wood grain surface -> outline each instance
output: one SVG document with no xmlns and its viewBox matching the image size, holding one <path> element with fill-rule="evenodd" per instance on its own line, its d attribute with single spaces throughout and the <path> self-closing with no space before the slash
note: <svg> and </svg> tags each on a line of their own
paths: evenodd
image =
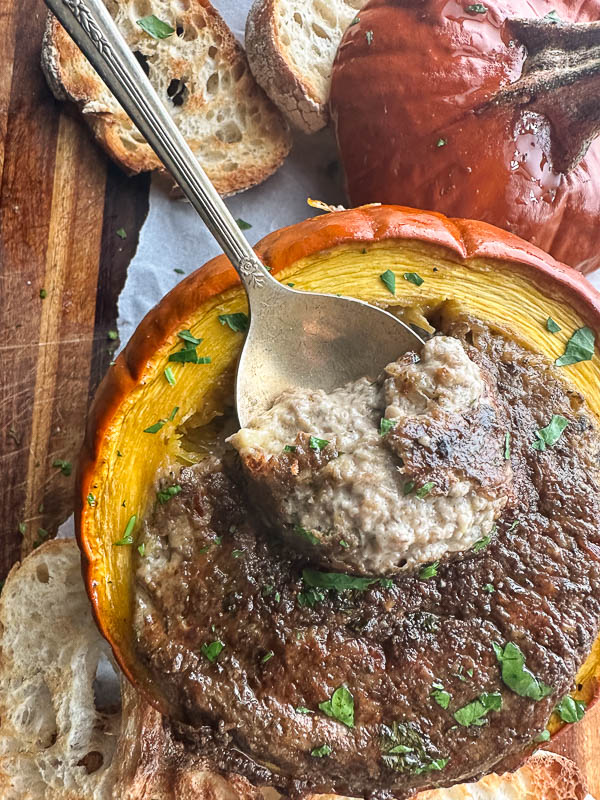
<svg viewBox="0 0 600 800">
<path fill-rule="evenodd" d="M 38 63 L 46 12 L 40 0 L 0 0 L 0 232 L 0 473 L 3 481 L 0 497 L 0 578 L 41 539 L 51 536 L 72 511 L 74 469 L 90 399 L 109 364 L 116 342 L 108 337 L 115 328 L 116 303 L 147 210 L 149 177 L 127 178 L 101 154 L 84 125 L 50 96 Z M 583 722 L 564 731 L 551 749 L 575 759 L 586 776 L 593 796 L 600 800 L 600 704 L 588 712 Z M 116 235 L 121 227 L 127 233 L 125 240 Z"/>
</svg>

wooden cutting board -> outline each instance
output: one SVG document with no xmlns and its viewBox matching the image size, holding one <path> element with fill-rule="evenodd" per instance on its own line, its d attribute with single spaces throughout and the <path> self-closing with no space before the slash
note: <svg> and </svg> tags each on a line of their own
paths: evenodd
<svg viewBox="0 0 600 800">
<path fill-rule="evenodd" d="M 148 177 L 126 178 L 97 148 L 84 125 L 51 97 L 39 67 L 39 54 L 46 13 L 40 0 L 0 0 L 0 240 L 0 474 L 3 482 L 0 497 L 0 578 L 41 539 L 54 535 L 59 524 L 72 513 L 74 470 L 90 399 L 109 365 L 117 342 L 109 336 L 115 328 L 117 298 L 136 247 L 139 230 L 148 209 Z M 580 724 L 565 731 L 551 749 L 575 759 L 588 779 L 591 793 L 600 800 L 600 703 Z"/>
</svg>

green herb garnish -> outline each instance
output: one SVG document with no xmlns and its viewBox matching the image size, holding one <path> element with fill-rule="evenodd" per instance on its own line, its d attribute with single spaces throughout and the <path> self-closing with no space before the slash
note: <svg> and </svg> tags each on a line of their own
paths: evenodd
<svg viewBox="0 0 600 800">
<path fill-rule="evenodd" d="M 495 592 L 496 591 L 494 586 L 490 582 L 483 587 L 483 588 L 485 592 L 490 593 L 490 594 Z"/>
<path fill-rule="evenodd" d="M 450 693 L 443 689 L 442 684 L 434 683 L 431 693 L 431 696 L 438 705 L 444 709 L 448 708 L 451 698 Z"/>
<path fill-rule="evenodd" d="M 486 535 L 486 536 L 478 540 L 473 544 L 472 549 L 475 552 L 479 552 L 483 550 L 490 544 L 491 540 L 491 535 Z"/>
<path fill-rule="evenodd" d="M 511 435 L 508 431 L 505 433 L 504 452 L 504 460 L 510 460 L 511 456 Z"/>
<path fill-rule="evenodd" d="M 116 235 L 123 240 L 127 238 L 127 234 L 124 228 L 122 227 L 116 231 Z M 140 21 L 138 21 L 139 25 Z"/>
<path fill-rule="evenodd" d="M 295 708 L 296 713 L 303 714 L 312 714 L 315 712 L 310 709 L 304 706 L 299 706 Z"/>
<path fill-rule="evenodd" d="M 176 380 L 171 368 L 167 367 L 164 371 L 164 374 L 165 378 L 170 385 L 173 386 L 176 384 Z"/>
<path fill-rule="evenodd" d="M 124 531 L 123 536 L 120 540 L 114 542 L 114 546 L 124 546 L 133 544 L 133 532 L 137 519 L 137 515 L 132 515 L 129 520 Z"/>
<path fill-rule="evenodd" d="M 330 700 L 319 703 L 319 709 L 329 716 L 341 722 L 349 728 L 354 728 L 354 700 L 353 696 L 347 688 L 342 685 L 335 690 L 332 695 Z"/>
<path fill-rule="evenodd" d="M 115 330 L 108 330 L 107 335 L 108 339 L 112 341 L 116 341 L 118 338 L 118 332 Z"/>
<path fill-rule="evenodd" d="M 180 275 L 184 275 L 185 273 L 186 272 L 182 269 L 179 268 L 175 268 L 174 267 L 173 272 Z"/>
<path fill-rule="evenodd" d="M 426 580 L 436 576 L 440 561 L 436 561 L 431 564 L 425 567 L 420 571 L 418 576 L 420 580 Z"/>
<path fill-rule="evenodd" d="M 552 446 L 558 441 L 566 427 L 569 425 L 569 421 L 564 417 L 560 415 L 554 415 L 549 423 L 546 427 L 536 431 L 537 441 L 532 444 L 533 448 L 540 451 L 545 451 L 547 446 Z"/>
<path fill-rule="evenodd" d="M 497 711 L 501 709 L 502 705 L 502 695 L 498 692 L 492 693 L 483 693 L 474 701 L 457 710 L 453 715 L 458 724 L 464 727 L 468 727 L 472 725 L 480 726 L 484 724 L 486 715 L 491 711 Z"/>
<path fill-rule="evenodd" d="M 311 544 L 315 545 L 319 545 L 319 540 L 311 531 L 306 529 L 299 524 L 295 524 L 293 529 L 295 533 L 299 535 L 308 540 Z"/>
<path fill-rule="evenodd" d="M 72 463 L 68 461 L 61 459 L 57 459 L 53 461 L 52 466 L 56 468 L 60 469 L 62 474 L 67 477 L 71 475 L 72 471 Z"/>
<path fill-rule="evenodd" d="M 409 273 L 408 272 L 403 275 L 405 280 L 417 286 L 421 286 L 424 282 L 424 279 L 418 274 L 413 272 Z"/>
<path fill-rule="evenodd" d="M 150 434 L 155 434 L 160 431 L 167 421 L 166 419 L 160 419 L 155 423 L 142 431 Z"/>
<path fill-rule="evenodd" d="M 310 436 L 309 441 L 309 447 L 314 450 L 321 450 L 325 448 L 329 444 L 329 440 L 322 439 L 314 436 Z"/>
<path fill-rule="evenodd" d="M 420 499 L 424 499 L 432 490 L 435 486 L 435 482 L 427 482 L 416 492 L 416 496 Z"/>
<path fill-rule="evenodd" d="M 214 663 L 226 645 L 221 640 L 216 640 L 210 643 L 206 643 L 202 645 L 201 650 L 202 654 L 212 663 Z"/>
<path fill-rule="evenodd" d="M 550 738 L 550 731 L 546 729 L 534 738 L 534 742 L 538 743 L 542 743 L 548 741 Z"/>
<path fill-rule="evenodd" d="M 381 418 L 380 425 L 380 430 L 379 432 L 381 436 L 384 436 L 392 430 L 396 424 L 397 421 L 393 419 Z"/>
<path fill-rule="evenodd" d="M 188 328 L 178 332 L 178 337 L 185 342 L 195 347 L 202 343 L 202 338 L 198 338 L 192 335 Z"/>
<path fill-rule="evenodd" d="M 591 360 L 594 354 L 595 338 L 594 332 L 588 327 L 582 327 L 575 331 L 567 343 L 564 355 L 558 358 L 554 363 L 558 366 L 565 366 L 589 360 Z"/>
<path fill-rule="evenodd" d="M 395 295 L 396 289 L 396 278 L 395 273 L 388 269 L 383 273 L 379 277 L 382 282 L 390 292 L 393 295 Z"/>
<path fill-rule="evenodd" d="M 344 573 L 331 573 L 318 571 L 310 568 L 304 568 L 302 574 L 303 580 L 306 585 L 310 587 L 325 589 L 332 589 L 337 591 L 356 590 L 363 591 L 369 588 L 372 584 L 377 582 L 378 578 L 367 578 L 351 576 Z"/>
<path fill-rule="evenodd" d="M 441 147 L 445 146 L 447 143 L 447 139 L 441 137 L 437 140 L 436 145 L 438 148 Z"/>
<path fill-rule="evenodd" d="M 252 228 L 252 224 L 251 224 L 240 218 L 238 218 L 237 220 L 236 218 L 236 223 L 240 229 L 241 230 L 248 230 Z"/>
<path fill-rule="evenodd" d="M 274 652 L 270 649 L 261 659 L 261 663 L 267 663 L 270 659 L 274 657 Z"/>
<path fill-rule="evenodd" d="M 400 773 L 406 773 L 421 774 L 429 772 L 442 770 L 448 762 L 448 758 L 440 758 L 437 753 L 433 754 L 428 753 L 426 743 L 421 734 L 412 723 L 395 722 L 390 726 L 382 726 L 381 748 L 382 752 L 382 760 L 386 767 Z"/>
<path fill-rule="evenodd" d="M 342 538 L 339 543 L 341 547 L 345 548 L 343 549 L 348 549 L 350 545 L 344 540 Z"/>
<path fill-rule="evenodd" d="M 502 680 L 510 689 L 520 696 L 525 697 L 538 701 L 546 697 L 554 691 L 552 687 L 545 684 L 534 676 L 532 672 L 525 666 L 525 657 L 519 646 L 509 641 L 503 648 L 496 643 L 492 645 L 497 658 L 501 665 Z"/>
<path fill-rule="evenodd" d="M 158 491 L 156 496 L 159 504 L 165 504 L 173 497 L 177 495 L 182 491 L 182 487 L 176 484 L 163 489 Z"/>
<path fill-rule="evenodd" d="M 142 542 L 138 547 L 137 549 L 140 556 L 143 557 L 145 556 L 146 548 L 145 543 Z"/>
<path fill-rule="evenodd" d="M 219 315 L 218 318 L 221 325 L 227 325 L 232 331 L 244 333 L 247 332 L 249 324 L 249 319 L 247 314 L 242 312 L 236 313 Z"/>
<path fill-rule="evenodd" d="M 93 493 L 89 492 L 87 496 L 87 500 L 88 506 L 93 507 L 97 506 L 96 505 L 96 499 Z"/>
<path fill-rule="evenodd" d="M 301 607 L 307 607 L 314 608 L 319 603 L 323 602 L 325 599 L 325 594 L 321 591 L 315 588 L 309 588 L 302 592 L 298 593 L 297 598 L 298 605 Z"/>
<path fill-rule="evenodd" d="M 319 747 L 314 748 L 311 752 L 310 755 L 314 757 L 318 757 L 319 758 L 329 756 L 332 751 L 331 746 L 324 744 Z"/>
<path fill-rule="evenodd" d="M 561 327 L 549 316 L 546 321 L 546 325 L 545 326 L 548 331 L 554 334 L 561 331 Z"/>
<path fill-rule="evenodd" d="M 284 450 L 284 452 L 289 452 L 291 453 L 296 452 L 297 448 L 297 446 L 293 445 L 285 445 Z"/>
<path fill-rule="evenodd" d="M 414 489 L 416 484 L 415 481 L 410 481 L 406 483 L 405 482 L 403 489 L 403 494 L 406 495 L 410 494 Z"/>
<path fill-rule="evenodd" d="M 167 38 L 175 33 L 175 29 L 168 24 L 159 19 L 154 15 L 150 15 L 137 20 L 136 21 L 137 25 L 143 29 L 147 33 L 154 38 L 160 40 Z M 122 234 L 118 231 L 117 231 L 117 236 Z M 123 229 L 119 230 L 124 233 Z M 125 238 L 123 235 L 121 238 Z"/>
<path fill-rule="evenodd" d="M 567 695 L 558 703 L 555 709 L 556 713 L 558 713 L 562 721 L 569 723 L 579 722 L 584 716 L 586 705 L 583 701 L 577 700 L 568 695 Z"/>
<path fill-rule="evenodd" d="M 41 299 L 45 299 L 47 296 L 47 290 L 43 288 L 42 287 L 39 291 L 39 295 Z"/>
<path fill-rule="evenodd" d="M 480 3 L 474 3 L 476 4 L 471 4 L 467 6 L 465 10 L 470 14 L 485 14 L 487 11 L 487 7 Z"/>
</svg>

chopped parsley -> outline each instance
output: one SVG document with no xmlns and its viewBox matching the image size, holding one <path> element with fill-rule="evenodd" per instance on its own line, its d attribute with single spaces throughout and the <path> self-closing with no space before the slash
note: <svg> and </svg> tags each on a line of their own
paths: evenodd
<svg viewBox="0 0 600 800">
<path fill-rule="evenodd" d="M 345 540 L 341 539 L 339 543 L 341 547 L 345 548 L 343 549 L 348 549 L 350 546 Z"/>
<path fill-rule="evenodd" d="M 444 769 L 449 759 L 439 757 L 437 752 L 433 755 L 428 753 L 425 740 L 413 723 L 393 722 L 391 726 L 382 725 L 382 735 L 380 744 L 382 753 L 382 760 L 386 767 L 400 773 L 406 773 L 421 774 Z"/>
<path fill-rule="evenodd" d="M 270 659 L 274 657 L 274 652 L 270 649 L 261 659 L 261 663 L 267 663 Z"/>
<path fill-rule="evenodd" d="M 327 716 L 334 718 L 350 728 L 354 728 L 354 699 L 352 693 L 343 685 L 334 690 L 330 700 L 319 703 L 319 709 L 324 712 Z"/>
<path fill-rule="evenodd" d="M 491 535 L 486 535 L 486 536 L 478 540 L 473 544 L 472 549 L 475 552 L 479 552 L 485 549 L 490 544 L 491 540 Z"/>
<path fill-rule="evenodd" d="M 307 590 L 300 592 L 297 596 L 298 605 L 301 607 L 307 607 L 314 608 L 319 603 L 323 602 L 325 599 L 325 593 L 315 588 L 308 588 Z"/>
<path fill-rule="evenodd" d="M 167 502 L 182 491 L 182 487 L 176 484 L 157 491 L 157 501 L 162 505 L 166 504 Z"/>
<path fill-rule="evenodd" d="M 542 743 L 550 740 L 550 731 L 546 729 L 534 738 L 534 742 L 538 743 Z"/>
<path fill-rule="evenodd" d="M 173 386 L 176 384 L 176 380 L 171 368 L 167 367 L 164 371 L 164 374 L 165 378 L 170 385 Z"/>
<path fill-rule="evenodd" d="M 114 546 L 124 546 L 133 544 L 133 532 L 137 519 L 137 515 L 132 515 L 129 520 L 124 531 L 122 538 L 114 543 Z"/>
<path fill-rule="evenodd" d="M 315 712 L 310 709 L 304 706 L 299 706 L 295 708 L 296 713 L 303 714 L 312 714 Z"/>
<path fill-rule="evenodd" d="M 143 430 L 144 433 L 155 434 L 160 431 L 167 421 L 166 419 L 160 419 L 155 423 L 147 428 Z"/>
<path fill-rule="evenodd" d="M 416 496 L 420 499 L 424 499 L 432 490 L 435 486 L 435 482 L 427 482 L 416 492 Z"/>
<path fill-rule="evenodd" d="M 97 502 L 95 497 L 93 493 L 89 492 L 87 496 L 87 500 L 88 506 L 93 507 L 95 507 Z"/>
<path fill-rule="evenodd" d="M 324 744 L 315 748 L 311 751 L 310 755 L 317 758 L 326 757 L 330 755 L 332 751 L 331 746 Z"/>
<path fill-rule="evenodd" d="M 420 571 L 418 576 L 420 580 L 426 580 L 436 576 L 438 573 L 439 561 L 436 561 L 431 564 L 425 567 Z"/>
<path fill-rule="evenodd" d="M 467 6 L 465 10 L 470 14 L 485 14 L 487 11 L 487 7 L 480 3 L 475 3 Z"/>
<path fill-rule="evenodd" d="M 447 143 L 447 139 L 441 137 L 437 140 L 436 145 L 438 148 L 441 147 L 445 146 Z"/>
<path fill-rule="evenodd" d="M 405 280 L 417 286 L 421 286 L 424 282 L 424 280 L 421 276 L 416 273 L 412 272 L 408 272 L 403 275 Z"/>
<path fill-rule="evenodd" d="M 146 548 L 145 544 L 143 541 L 138 547 L 137 549 L 140 556 L 143 557 L 145 556 Z"/>
<path fill-rule="evenodd" d="M 396 277 L 393 271 L 388 269 L 383 273 L 379 277 L 382 282 L 390 292 L 394 296 L 396 292 Z"/>
<path fill-rule="evenodd" d="M 505 434 L 504 451 L 504 460 L 510 460 L 511 456 L 511 435 L 508 430 Z"/>
<path fill-rule="evenodd" d="M 286 445 L 284 448 L 284 452 L 289 452 L 291 453 L 296 452 L 297 448 L 297 446 L 293 445 Z"/>
<path fill-rule="evenodd" d="M 118 338 L 118 332 L 115 330 L 108 330 L 107 335 L 108 339 L 112 341 L 116 341 Z"/>
<path fill-rule="evenodd" d="M 537 440 L 532 445 L 533 448 L 540 451 L 546 450 L 546 447 L 553 446 L 560 438 L 565 428 L 569 425 L 569 421 L 564 417 L 560 415 L 553 415 L 549 424 L 545 427 L 536 431 Z"/>
<path fill-rule="evenodd" d="M 366 36 L 367 44 L 370 46 L 372 43 L 374 36 L 374 34 L 372 30 L 368 30 L 365 35 Z"/>
<path fill-rule="evenodd" d="M 306 585 L 313 588 L 328 589 L 333 589 L 337 591 L 356 590 L 363 591 L 369 588 L 372 584 L 377 582 L 378 578 L 367 578 L 348 575 L 344 573 L 334 573 L 322 572 L 309 568 L 304 568 L 302 574 L 303 580 Z"/>
<path fill-rule="evenodd" d="M 432 686 L 431 697 L 438 705 L 444 709 L 448 709 L 451 698 L 450 693 L 446 691 L 441 683 L 433 683 Z"/>
<path fill-rule="evenodd" d="M 116 235 L 123 240 L 127 238 L 127 233 L 123 227 L 121 227 L 116 231 Z M 138 21 L 139 25 L 141 21 Z"/>
<path fill-rule="evenodd" d="M 502 706 L 502 696 L 500 692 L 488 693 L 484 692 L 475 700 L 454 712 L 453 716 L 457 723 L 464 727 L 468 727 L 472 725 L 480 726 L 486 723 L 485 717 L 491 711 L 499 711 Z"/>
<path fill-rule="evenodd" d="M 329 444 L 329 440 L 322 439 L 314 436 L 310 436 L 309 441 L 309 447 L 314 450 L 321 450 L 325 448 Z"/>
<path fill-rule="evenodd" d="M 43 288 L 42 287 L 39 291 L 40 300 L 41 299 L 45 299 L 47 296 L 47 290 Z"/>
<path fill-rule="evenodd" d="M 403 494 L 406 495 L 410 494 L 414 489 L 416 484 L 415 481 L 409 481 L 404 484 L 403 490 Z"/>
<path fill-rule="evenodd" d="M 550 317 L 548 317 L 545 324 L 546 329 L 553 334 L 557 333 L 561 331 L 561 327 Z"/>
<path fill-rule="evenodd" d="M 214 663 L 226 645 L 221 640 L 216 640 L 210 643 L 204 643 L 201 648 L 202 654 L 212 663 Z"/>
<path fill-rule="evenodd" d="M 566 345 L 565 353 L 554 362 L 556 366 L 565 366 L 589 360 L 591 360 L 594 354 L 595 338 L 594 332 L 588 327 L 584 326 L 575 331 L 568 341 Z"/>
<path fill-rule="evenodd" d="M 183 349 L 177 352 L 170 354 L 168 360 L 170 362 L 184 363 L 207 364 L 211 363 L 211 357 L 199 357 L 195 349 L 203 340 L 192 335 L 190 331 L 186 329 L 179 332 L 178 336 L 183 342 Z"/>
<path fill-rule="evenodd" d="M 152 14 L 143 18 L 136 20 L 137 25 L 143 29 L 148 34 L 154 38 L 160 40 L 167 38 L 175 33 L 175 29 Z M 118 230 L 116 235 L 121 235 Z M 122 236 L 121 238 L 126 238 Z"/>
<path fill-rule="evenodd" d="M 554 691 L 552 687 L 545 684 L 534 676 L 532 672 L 525 666 L 525 656 L 519 647 L 514 642 L 507 642 L 503 649 L 498 643 L 492 643 L 497 659 L 501 665 L 502 680 L 510 689 L 520 696 L 538 701 L 546 697 Z"/>
<path fill-rule="evenodd" d="M 488 593 L 493 593 L 496 591 L 494 586 L 490 583 L 484 585 L 483 590 Z"/>
<path fill-rule="evenodd" d="M 393 419 L 389 419 L 384 417 L 385 418 L 381 418 L 380 425 L 380 430 L 379 432 L 381 436 L 384 436 L 392 430 L 396 424 L 397 421 Z"/>
<path fill-rule="evenodd" d="M 53 461 L 52 467 L 60 469 L 61 473 L 66 477 L 70 476 L 72 472 L 72 463 L 68 461 L 61 459 L 57 459 Z"/>
<path fill-rule="evenodd" d="M 240 558 L 244 556 L 244 550 L 240 549 L 236 549 L 232 550 L 232 557 L 236 559 Z"/>
<path fill-rule="evenodd" d="M 248 230 L 252 228 L 252 224 L 251 224 L 240 218 L 239 218 L 235 220 L 240 230 Z"/>
<path fill-rule="evenodd" d="M 182 269 L 179 268 L 175 268 L 174 267 L 173 272 L 180 275 L 184 275 L 185 273 L 186 272 Z"/>
<path fill-rule="evenodd" d="M 516 527 L 520 524 L 520 520 L 514 520 L 510 527 L 508 528 L 508 532 L 511 532 L 516 529 Z"/>
<path fill-rule="evenodd" d="M 178 337 L 185 342 L 195 347 L 199 345 L 203 340 L 192 335 L 188 328 L 178 332 Z"/>
<path fill-rule="evenodd" d="M 249 319 L 247 314 L 242 312 L 235 313 L 219 315 L 218 318 L 221 325 L 226 325 L 233 331 L 243 333 L 247 332 L 249 324 Z"/>
<path fill-rule="evenodd" d="M 306 529 L 299 524 L 295 524 L 293 529 L 296 534 L 301 536 L 309 541 L 312 545 L 319 545 L 319 540 L 311 531 Z"/>
<path fill-rule="evenodd" d="M 583 701 L 577 700 L 568 695 L 567 695 L 558 703 L 555 709 L 561 720 L 568 723 L 572 723 L 580 721 L 584 716 L 586 705 Z"/>
</svg>

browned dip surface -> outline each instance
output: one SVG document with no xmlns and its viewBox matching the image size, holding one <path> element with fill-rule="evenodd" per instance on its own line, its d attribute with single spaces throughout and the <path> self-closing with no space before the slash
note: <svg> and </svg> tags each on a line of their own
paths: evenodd
<svg viewBox="0 0 600 800">
<path fill-rule="evenodd" d="M 509 415 L 515 493 L 489 542 L 442 562 L 429 578 L 411 573 L 359 590 L 311 590 L 301 578 L 306 559 L 285 550 L 253 520 L 237 478 L 214 458 L 173 478 L 183 491 L 157 506 L 145 524 L 145 556 L 137 561 L 137 648 L 179 716 L 200 729 L 196 739 L 226 769 L 241 771 L 257 782 L 271 780 L 286 791 L 335 791 L 342 794 L 407 797 L 419 788 L 465 781 L 502 766 L 513 766 L 544 727 L 556 703 L 571 690 L 574 676 L 592 647 L 600 622 L 600 552 L 598 470 L 600 440 L 581 396 L 563 383 L 555 366 L 475 322 L 461 321 L 443 331 L 463 339 L 471 357 L 488 370 Z M 504 681 L 492 643 L 518 645 L 533 676 L 542 700 L 521 696 Z M 542 452 L 532 448 L 537 433 L 557 413 L 570 420 L 559 441 Z M 348 718 L 348 693 L 335 706 L 338 718 L 346 713 L 347 725 L 318 708 L 342 685 L 352 697 L 354 719 Z M 481 694 L 492 709 L 476 720 L 472 704 Z M 446 709 L 431 694 L 436 691 L 449 693 Z"/>
</svg>

